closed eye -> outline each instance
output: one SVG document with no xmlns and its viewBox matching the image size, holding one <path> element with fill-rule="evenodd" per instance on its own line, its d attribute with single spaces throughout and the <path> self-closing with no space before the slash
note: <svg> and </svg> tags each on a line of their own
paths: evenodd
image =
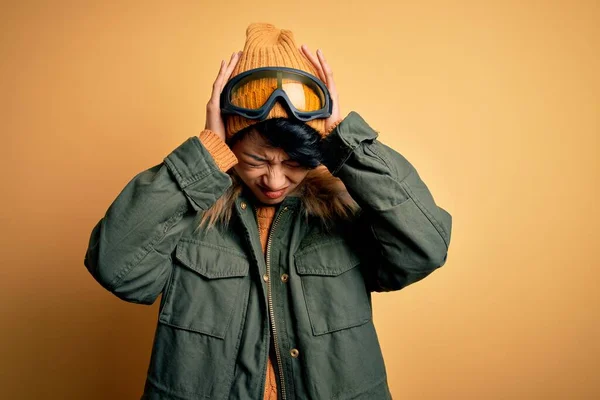
<svg viewBox="0 0 600 400">
<path fill-rule="evenodd" d="M 254 168 L 258 168 L 264 166 L 264 162 L 268 161 L 253 154 L 248 153 L 244 152 L 243 154 L 256 161 L 259 161 L 259 163 L 257 164 L 244 160 L 244 163 L 248 166 Z"/>
<path fill-rule="evenodd" d="M 292 168 L 297 168 L 301 166 L 297 161 L 285 161 L 285 165 Z"/>
</svg>

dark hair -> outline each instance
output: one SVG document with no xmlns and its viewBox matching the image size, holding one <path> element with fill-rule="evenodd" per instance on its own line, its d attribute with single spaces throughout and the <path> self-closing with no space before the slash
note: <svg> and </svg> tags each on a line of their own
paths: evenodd
<svg viewBox="0 0 600 400">
<path fill-rule="evenodd" d="M 249 134 L 258 134 L 264 138 L 270 147 L 280 148 L 289 155 L 290 159 L 297 162 L 302 166 L 306 168 L 315 168 L 320 164 L 322 159 L 320 147 L 321 139 L 321 134 L 315 129 L 305 123 L 285 118 L 277 117 L 258 122 L 243 129 L 236 133 L 230 140 L 229 144 L 231 148 L 237 141 L 241 140 Z"/>
</svg>

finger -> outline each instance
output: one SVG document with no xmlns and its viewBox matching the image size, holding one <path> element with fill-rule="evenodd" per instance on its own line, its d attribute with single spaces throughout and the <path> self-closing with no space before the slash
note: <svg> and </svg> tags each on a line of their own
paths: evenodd
<svg viewBox="0 0 600 400">
<path fill-rule="evenodd" d="M 213 84 L 213 88 L 215 87 L 218 81 L 220 76 L 221 76 L 223 69 L 225 65 L 225 61 L 223 60 L 222 59 L 220 66 L 217 76 Z"/>
<path fill-rule="evenodd" d="M 329 88 L 330 87 L 335 87 L 335 84 L 333 78 L 333 72 L 331 68 L 327 62 L 321 50 L 319 48 L 317 51 L 317 56 L 323 68 L 323 71 L 326 78 L 326 82 Z"/>
<path fill-rule="evenodd" d="M 318 58 L 313 55 L 307 46 L 303 44 L 301 47 L 302 52 L 306 56 L 316 69 L 320 79 L 324 82 L 326 82 L 325 80 L 325 76 L 319 61 Z"/>
<path fill-rule="evenodd" d="M 239 59 L 240 52 L 234 52 L 231 56 L 229 61 L 224 68 L 224 60 L 221 69 L 216 81 L 215 80 L 215 85 L 213 89 L 213 95 L 217 97 L 215 101 L 218 101 L 221 93 L 233 70 Z"/>
<path fill-rule="evenodd" d="M 242 51 L 239 51 L 234 53 L 230 61 L 227 69 L 226 70 L 223 83 L 223 88 L 226 81 L 227 82 L 231 76 L 232 73 L 235 68 L 241 57 Z"/>
<path fill-rule="evenodd" d="M 234 52 L 231 56 L 229 62 L 226 67 L 225 60 L 222 60 L 220 69 L 216 79 L 214 83 L 211 97 L 209 103 L 214 106 L 220 105 L 220 95 L 227 80 L 227 72 L 231 64 L 234 59 L 238 54 L 238 52 Z M 230 76 L 231 71 L 229 71 Z"/>
<path fill-rule="evenodd" d="M 322 52 L 319 48 L 317 51 L 317 56 L 319 59 L 320 63 L 323 67 L 324 73 L 326 77 L 326 84 L 330 93 L 333 103 L 333 112 L 339 115 L 339 97 L 333 76 L 333 72 Z"/>
<path fill-rule="evenodd" d="M 219 71 L 216 82 L 218 82 L 220 86 L 223 86 L 223 82 L 231 63 L 235 57 L 237 53 L 233 52 L 226 65 L 224 59 L 222 65 L 221 63 L 221 68 Z"/>
<path fill-rule="evenodd" d="M 323 70 L 317 57 L 313 54 L 312 53 L 306 45 L 303 45 L 304 53 L 305 55 L 310 61 L 313 65 L 317 71 L 320 80 L 321 80 L 326 83 L 326 78 Z"/>
<path fill-rule="evenodd" d="M 233 52 L 227 65 L 225 68 L 221 68 L 220 73 L 217 79 L 217 80 L 219 84 L 218 88 L 220 93 L 227 79 L 227 75 L 231 73 L 232 68 L 232 63 L 237 56 L 238 52 Z"/>
<path fill-rule="evenodd" d="M 221 61 L 221 62 L 219 71 L 215 80 L 212 86 L 212 91 L 211 96 L 209 100 L 209 104 L 213 103 L 214 102 L 219 99 L 218 98 L 220 93 L 219 88 L 220 82 L 219 84 L 219 79 L 223 72 L 225 64 L 224 60 Z"/>
</svg>

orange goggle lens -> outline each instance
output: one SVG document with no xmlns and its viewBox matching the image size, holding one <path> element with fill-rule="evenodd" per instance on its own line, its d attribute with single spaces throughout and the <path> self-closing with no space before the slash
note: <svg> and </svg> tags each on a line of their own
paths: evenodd
<svg viewBox="0 0 600 400">
<path fill-rule="evenodd" d="M 266 103 L 269 98 L 278 87 L 278 79 L 275 77 L 266 77 L 258 78 L 249 76 L 248 79 L 243 79 L 231 89 L 230 98 L 231 104 L 238 107 L 253 109 L 258 109 Z M 316 111 L 321 110 L 325 105 L 325 95 L 317 84 L 313 85 L 288 77 L 281 80 L 281 89 L 285 92 L 292 104 L 297 110 L 305 112 Z"/>
</svg>

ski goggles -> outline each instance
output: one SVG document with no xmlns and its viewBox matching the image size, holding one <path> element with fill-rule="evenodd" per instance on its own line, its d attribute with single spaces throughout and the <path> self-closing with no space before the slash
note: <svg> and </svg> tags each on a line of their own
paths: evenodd
<svg viewBox="0 0 600 400">
<path fill-rule="evenodd" d="M 235 114 L 253 120 L 264 120 L 278 99 L 288 109 L 290 117 L 294 117 L 298 120 L 304 122 L 319 118 L 325 118 L 330 116 L 332 111 L 332 103 L 329 92 L 325 84 L 313 75 L 301 70 L 285 67 L 261 67 L 240 73 L 227 82 L 221 94 L 220 99 L 221 110 L 223 114 Z"/>
</svg>

